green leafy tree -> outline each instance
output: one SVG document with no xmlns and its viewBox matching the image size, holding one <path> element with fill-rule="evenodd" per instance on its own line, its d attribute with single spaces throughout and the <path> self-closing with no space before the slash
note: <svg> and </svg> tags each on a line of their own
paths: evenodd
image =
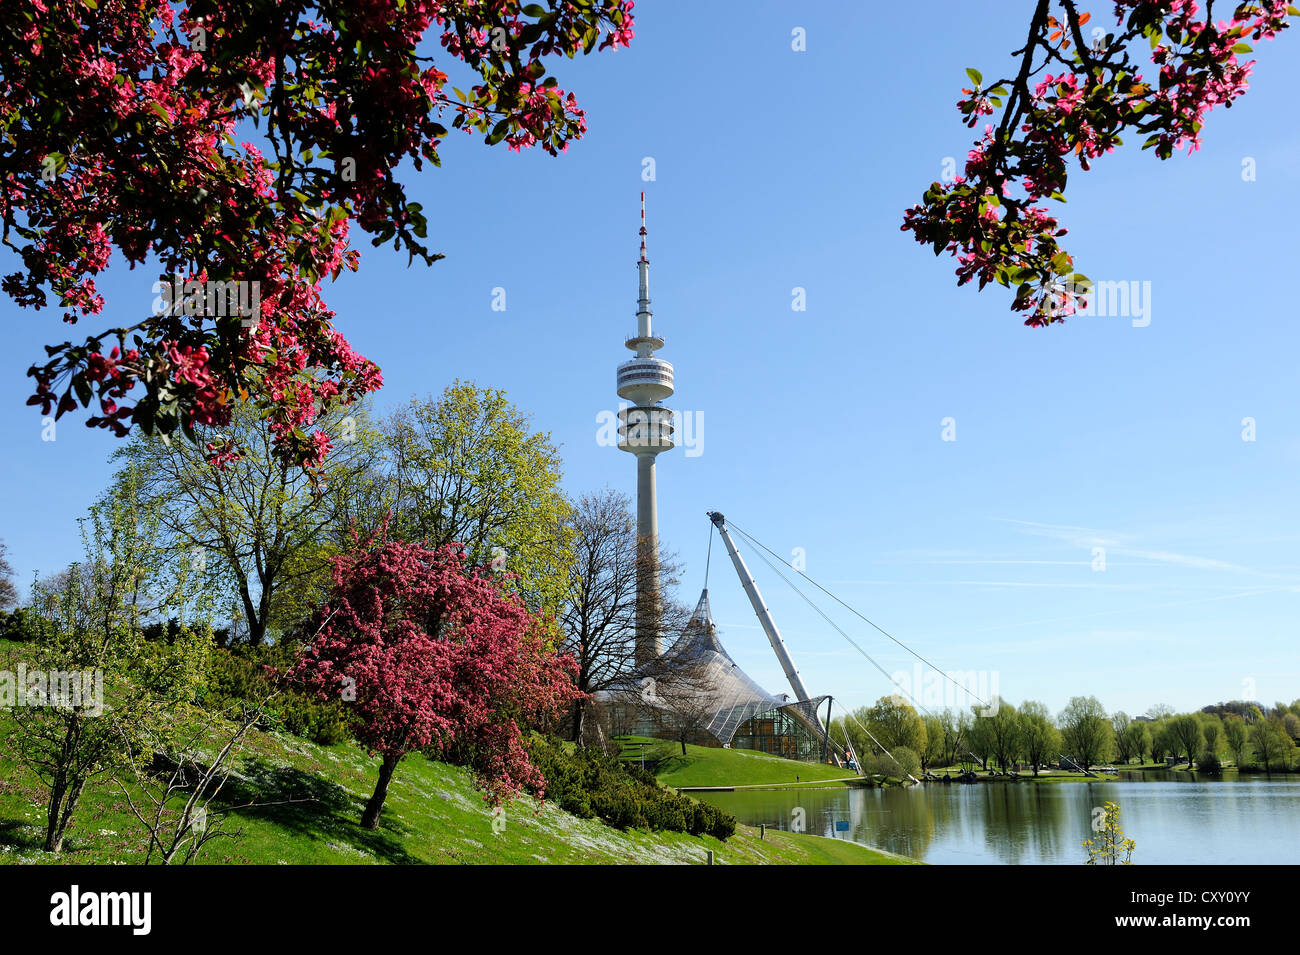
<svg viewBox="0 0 1300 955">
<path fill-rule="evenodd" d="M 928 770 L 937 765 L 949 765 L 943 761 L 945 756 L 945 748 L 944 728 L 940 716 L 927 714 L 923 719 L 926 732 L 926 748 L 920 755 L 923 769 Z"/>
<path fill-rule="evenodd" d="M 1169 724 L 1169 731 L 1175 748 L 1175 752 L 1185 754 L 1190 768 L 1194 765 L 1195 758 L 1202 751 L 1204 744 L 1204 737 L 1200 723 L 1195 716 L 1185 714 L 1173 718 Z"/>
<path fill-rule="evenodd" d="M 853 714 L 863 723 L 883 746 L 892 751 L 895 747 L 906 746 L 916 754 L 926 748 L 926 728 L 915 708 L 897 696 L 880 698 L 875 705 Z"/>
<path fill-rule="evenodd" d="M 1022 706 L 1018 715 L 1023 752 L 1035 775 L 1060 752 L 1060 735 L 1052 721 L 1050 713 L 1045 704 L 1035 701 L 1026 701 Z"/>
<path fill-rule="evenodd" d="M 1208 757 L 1218 758 L 1221 746 L 1223 723 L 1217 715 L 1211 715 L 1202 719 L 1202 731 L 1204 739 L 1203 754 Z"/>
<path fill-rule="evenodd" d="M 868 762 L 868 773 L 898 778 L 904 780 L 914 776 L 922 770 L 920 756 L 908 746 L 901 745 L 891 748 L 888 753 L 877 751 Z"/>
<path fill-rule="evenodd" d="M 971 717 L 965 710 L 946 708 L 938 714 L 943 736 L 943 765 L 950 766 L 958 762 L 965 745 L 965 739 L 970 727 Z"/>
<path fill-rule="evenodd" d="M 330 562 L 348 541 L 346 501 L 367 478 L 377 439 L 364 405 L 333 409 L 315 422 L 319 433 L 329 434 L 332 444 L 318 471 L 307 472 L 283 459 L 268 423 L 251 404 L 241 402 L 231 409 L 231 425 L 219 432 L 201 428 L 199 444 L 138 433 L 113 455 L 139 476 L 145 500 L 161 514 L 168 559 L 205 578 L 224 606 L 232 606 L 251 645 L 263 645 L 271 629 L 287 630 L 319 603 L 328 586 Z M 213 464 L 205 445 L 219 439 L 233 442 L 243 450 L 240 457 Z"/>
<path fill-rule="evenodd" d="M 1250 728 L 1250 740 L 1256 759 L 1262 766 L 1266 773 L 1270 774 L 1275 769 L 1286 770 L 1290 768 L 1295 758 L 1295 745 L 1282 727 L 1280 720 L 1260 720 Z"/>
<path fill-rule="evenodd" d="M 141 504 L 138 485 L 129 474 L 94 505 L 82 525 L 86 559 L 34 585 L 32 603 L 36 637 L 20 651 L 29 671 L 38 669 L 50 678 L 49 689 L 13 709 L 18 757 L 47 786 L 45 851 L 59 852 L 87 784 L 139 758 L 147 759 L 171 728 L 170 715 L 175 706 L 192 699 L 201 681 L 211 643 L 210 625 L 179 625 L 173 641 L 145 641 L 141 630 L 146 621 L 184 614 L 202 622 L 205 613 L 204 598 L 192 589 L 193 580 L 172 576 L 159 556 L 159 516 L 156 509 Z M 56 673 L 61 685 L 54 690 Z"/>
<path fill-rule="evenodd" d="M 392 511 L 391 534 L 435 548 L 455 542 L 465 547 L 471 564 L 489 567 L 512 574 L 510 585 L 531 609 L 556 618 L 567 598 L 575 532 L 569 523 L 570 506 L 561 489 L 562 460 L 548 433 L 533 431 L 526 416 L 500 391 L 457 381 L 437 399 L 413 399 L 386 419 L 381 426 L 384 481 L 383 508 Z"/>
<path fill-rule="evenodd" d="M 1300 717 L 1288 710 L 1282 717 L 1282 725 L 1288 737 L 1294 740 L 1300 738 Z"/>
<path fill-rule="evenodd" d="M 1110 717 L 1116 743 L 1116 758 L 1124 763 L 1128 763 L 1134 754 L 1132 747 L 1133 740 L 1129 731 L 1133 724 L 1131 717 L 1123 711 L 1118 711 Z"/>
<path fill-rule="evenodd" d="M 1073 697 L 1060 715 L 1059 722 L 1063 743 L 1070 756 L 1086 770 L 1108 759 L 1114 748 L 1114 732 L 1103 706 L 1095 696 L 1085 697 Z"/>
<path fill-rule="evenodd" d="M 1163 760 L 1168 756 L 1173 756 L 1177 754 L 1177 745 L 1170 726 L 1171 720 L 1167 718 L 1151 724 L 1153 759 L 1158 762 Z"/>
<path fill-rule="evenodd" d="M 1126 734 L 1129 738 L 1131 751 L 1141 763 L 1144 754 L 1149 753 L 1151 746 L 1151 736 L 1148 724 L 1135 721 L 1130 725 Z"/>
<path fill-rule="evenodd" d="M 1248 730 L 1245 722 L 1240 716 L 1230 715 L 1224 721 L 1224 737 L 1228 748 L 1232 754 L 1235 766 L 1240 767 L 1245 764 L 1245 755 L 1248 744 Z"/>
<path fill-rule="evenodd" d="M 992 750 L 992 756 L 1004 773 L 1009 771 L 1022 749 L 1021 725 L 1015 707 L 999 697 L 993 697 L 989 706 L 982 709 L 983 715 L 975 718 L 987 722 Z"/>
<path fill-rule="evenodd" d="M 981 706 L 972 707 L 972 713 L 970 725 L 965 737 L 965 743 L 966 753 L 978 760 L 982 769 L 987 770 L 989 766 L 989 761 L 994 757 L 996 746 L 991 725 L 986 718 L 981 715 L 985 708 Z"/>
</svg>

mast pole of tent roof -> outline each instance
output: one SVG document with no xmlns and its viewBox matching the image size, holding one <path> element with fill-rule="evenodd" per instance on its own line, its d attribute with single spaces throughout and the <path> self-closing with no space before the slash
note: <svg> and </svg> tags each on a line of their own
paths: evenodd
<svg viewBox="0 0 1300 955">
<path fill-rule="evenodd" d="M 810 696 L 790 656 L 778 629 L 758 589 L 755 581 L 737 550 L 725 524 L 725 516 L 717 512 L 708 512 L 708 516 L 717 528 L 758 619 L 784 671 L 797 700 L 809 700 Z"/>
</svg>

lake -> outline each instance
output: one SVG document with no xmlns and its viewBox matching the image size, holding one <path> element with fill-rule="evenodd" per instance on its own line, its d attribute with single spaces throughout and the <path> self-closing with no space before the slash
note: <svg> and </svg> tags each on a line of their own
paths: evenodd
<svg viewBox="0 0 1300 955">
<path fill-rule="evenodd" d="M 1189 774 L 1157 772 L 1113 782 L 926 784 L 907 788 L 786 790 L 691 793 L 731 812 L 741 823 L 791 830 L 800 809 L 807 833 L 844 838 L 934 864 L 1082 864 L 1087 856 L 1080 844 L 1091 836 L 1092 811 L 1108 800 L 1120 804 L 1123 835 L 1136 841 L 1133 864 L 1294 864 L 1300 861 L 1300 778 L 1249 776 L 1239 781 L 1193 779 Z M 836 822 L 848 822 L 848 831 L 836 830 Z"/>
</svg>

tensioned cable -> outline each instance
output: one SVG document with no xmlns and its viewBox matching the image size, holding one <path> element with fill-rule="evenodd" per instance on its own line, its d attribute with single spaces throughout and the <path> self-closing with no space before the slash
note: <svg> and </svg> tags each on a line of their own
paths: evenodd
<svg viewBox="0 0 1300 955">
<path fill-rule="evenodd" d="M 987 707 L 990 705 L 953 678 L 945 671 L 935 665 L 866 617 L 861 613 L 815 581 L 804 572 L 796 569 L 795 572 L 799 574 L 811 584 L 913 656 L 942 675 L 946 679 L 965 693 Z M 783 559 L 739 527 L 733 521 L 727 520 L 728 526 L 742 536 L 755 547 L 767 552 L 784 564 Z"/>
<path fill-rule="evenodd" d="M 881 750 L 895 763 L 898 768 L 903 770 L 904 774 L 915 782 L 919 783 L 919 781 L 904 769 L 902 765 L 870 732 L 865 726 L 852 715 L 852 713 L 846 710 L 848 717 L 854 721 Z"/>
<path fill-rule="evenodd" d="M 909 699 L 919 709 L 929 715 L 933 715 L 908 692 L 896 684 L 892 676 L 817 605 L 784 575 L 782 571 L 762 553 L 755 551 L 756 555 L 817 613 L 886 678 L 896 690 Z"/>
</svg>

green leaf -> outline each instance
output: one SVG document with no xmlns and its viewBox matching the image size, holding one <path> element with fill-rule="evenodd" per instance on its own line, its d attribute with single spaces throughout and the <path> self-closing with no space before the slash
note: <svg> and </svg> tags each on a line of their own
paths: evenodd
<svg viewBox="0 0 1300 955">
<path fill-rule="evenodd" d="M 968 76 L 977 87 L 982 84 L 982 74 L 977 70 L 973 68 L 967 68 L 966 72 Z"/>
<path fill-rule="evenodd" d="M 1240 42 L 1233 45 L 1230 52 L 1237 53 L 1247 53 L 1252 52 L 1253 48 L 1249 45 L 1243 42 Z"/>
<path fill-rule="evenodd" d="M 169 124 L 171 121 L 170 117 L 165 107 L 161 104 L 153 100 L 150 104 L 152 110 L 163 120 Z"/>
</svg>

